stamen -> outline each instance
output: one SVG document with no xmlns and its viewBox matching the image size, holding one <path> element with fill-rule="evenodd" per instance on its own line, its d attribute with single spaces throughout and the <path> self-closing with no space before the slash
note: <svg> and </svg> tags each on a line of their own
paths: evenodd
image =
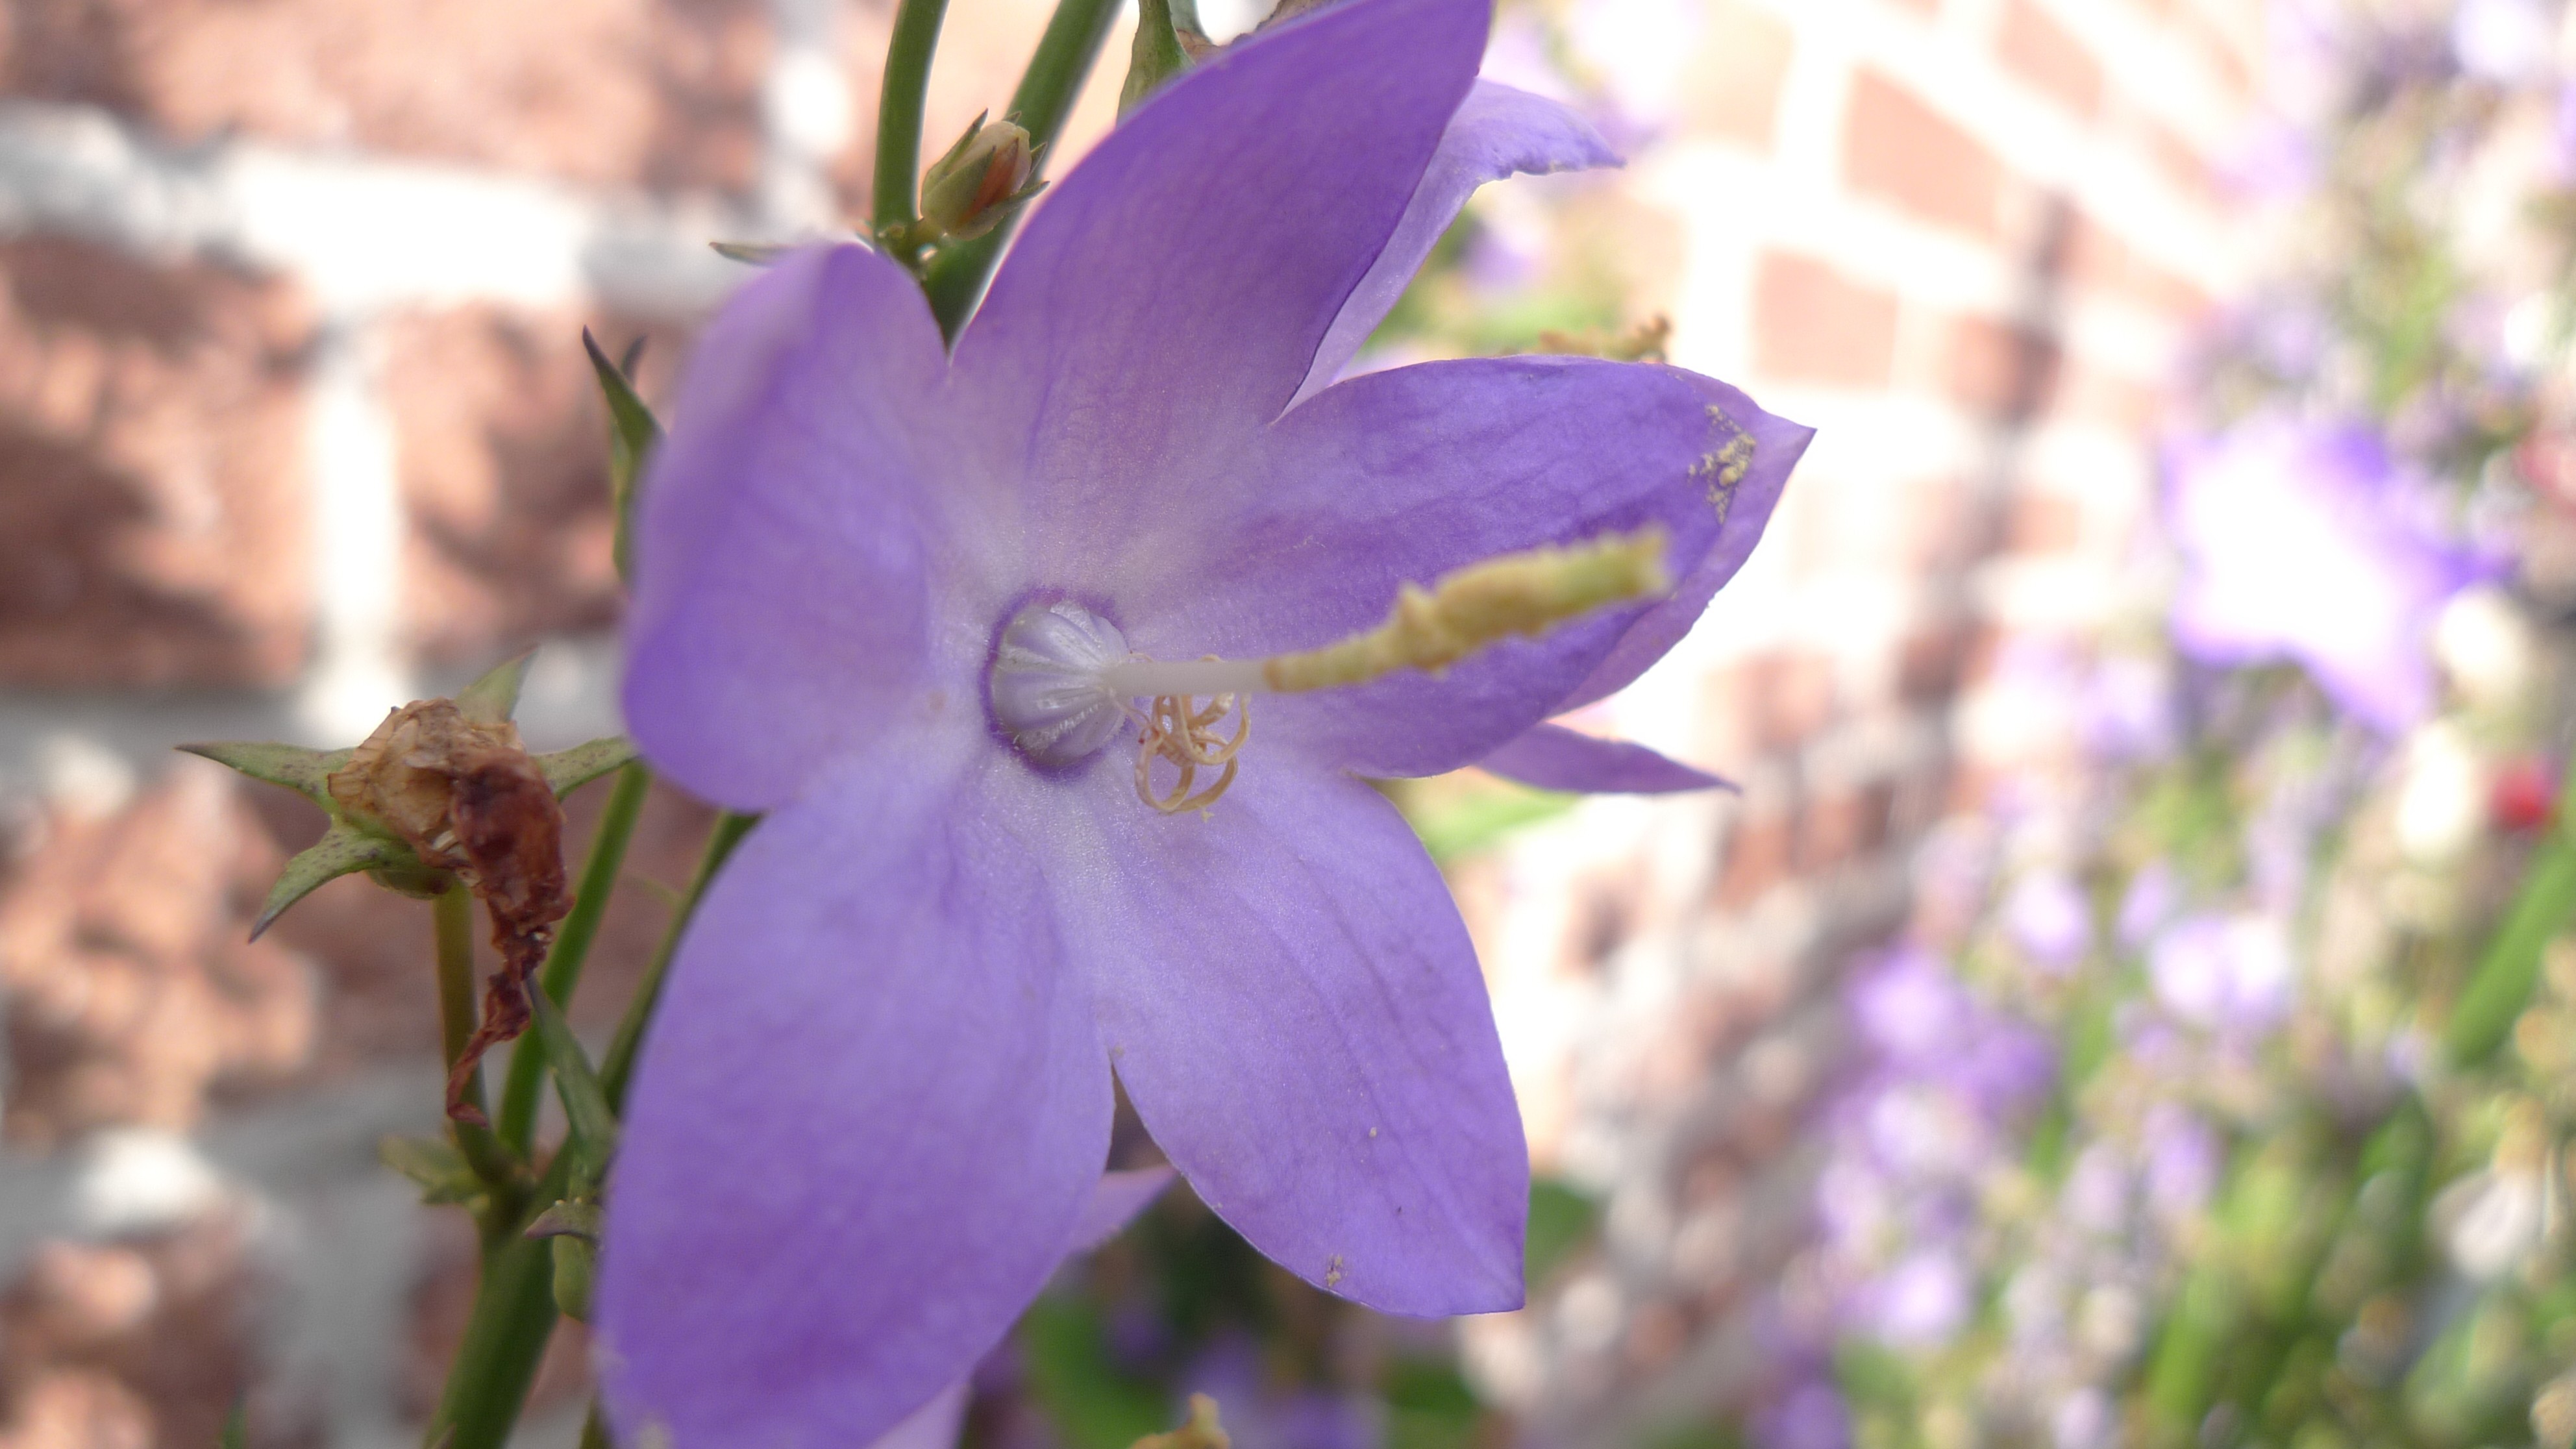
<svg viewBox="0 0 2576 1449">
<path fill-rule="evenodd" d="M 1248 697 L 1236 693 L 1216 696 L 1206 708 L 1197 708 L 1191 696 L 1157 695 L 1143 717 L 1135 775 L 1138 797 L 1165 815 L 1206 809 L 1226 792 L 1238 772 L 1236 757 L 1249 737 Z M 1157 757 L 1169 761 L 1177 768 L 1177 778 L 1170 791 L 1157 791 L 1152 782 L 1152 766 Z M 1191 789 L 1200 768 L 1222 768 L 1215 783 L 1193 794 Z M 1231 738 L 1220 738 L 1213 729 L 1231 712 L 1240 720 Z"/>
</svg>

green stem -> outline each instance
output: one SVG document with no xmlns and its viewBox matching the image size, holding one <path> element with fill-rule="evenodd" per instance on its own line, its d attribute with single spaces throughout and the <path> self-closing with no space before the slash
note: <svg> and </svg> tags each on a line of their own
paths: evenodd
<svg viewBox="0 0 2576 1449">
<path fill-rule="evenodd" d="M 423 1443 L 443 1449 L 502 1449 L 522 1407 L 558 1315 L 552 1288 L 552 1242 L 525 1237 L 522 1217 L 511 1217 L 507 1234 L 488 1241 L 481 1260 L 481 1276 L 462 1341 L 449 1368 L 440 1403 L 427 1428 Z M 571 1154 L 559 1153 L 530 1199 L 540 1207 L 551 1204 L 565 1193 L 571 1172 Z"/>
<path fill-rule="evenodd" d="M 604 1411 L 599 1401 L 595 1397 L 585 1417 L 578 1449 L 615 1449 L 615 1444 L 606 1427 Z"/>
<path fill-rule="evenodd" d="M 650 771 L 638 761 L 621 767 L 591 844 L 572 909 L 560 927 L 539 978 L 540 988 L 557 1004 L 568 1008 L 621 870 L 628 845 L 651 782 Z M 512 1054 L 496 1128 L 502 1142 L 522 1159 L 530 1153 L 543 1078 L 545 1054 L 524 1040 Z"/>
<path fill-rule="evenodd" d="M 908 233 L 916 217 L 916 181 L 921 168 L 920 141 L 929 75 L 947 0 L 899 0 L 881 85 L 873 187 L 874 226 L 880 238 Z"/>
<path fill-rule="evenodd" d="M 2540 976 L 2546 947 L 2576 912 L 2576 810 L 2562 797 L 2559 826 L 2535 849 L 2513 902 L 2452 1011 L 2445 1034 L 2446 1051 L 2453 1065 L 2466 1068 L 2482 1061 L 2506 1040 L 2527 1005 Z M 2576 787 L 2576 759 L 2571 760 L 2567 779 Z"/>
<path fill-rule="evenodd" d="M 709 835 L 696 871 L 628 1006 L 599 1069 L 599 1078 L 611 1109 L 622 1109 L 634 1063 L 670 962 L 705 889 L 744 835 L 760 820 L 758 815 L 727 812 L 719 815 Z"/>
<path fill-rule="evenodd" d="M 432 899 L 443 1054 L 444 1063 L 452 1073 L 474 1031 L 477 1019 L 472 943 L 472 896 L 461 884 L 451 884 Z M 486 1227 L 514 1215 L 520 1205 L 519 1190 L 522 1186 L 512 1157 L 489 1128 L 452 1120 L 447 1125 L 461 1153 L 492 1192 L 492 1206 Z M 469 1083 L 466 1100 L 480 1112 L 486 1105 L 479 1067 Z"/>
<path fill-rule="evenodd" d="M 1118 0 L 1061 0 L 1018 86 L 1007 117 L 1026 129 L 1038 154 L 1034 176 L 1043 174 L 1051 144 L 1060 132 L 1119 12 Z M 979 297 L 1017 221 L 1015 216 L 980 238 L 944 249 L 932 260 L 924 275 L 924 287 L 944 334 L 953 341 Z"/>
</svg>

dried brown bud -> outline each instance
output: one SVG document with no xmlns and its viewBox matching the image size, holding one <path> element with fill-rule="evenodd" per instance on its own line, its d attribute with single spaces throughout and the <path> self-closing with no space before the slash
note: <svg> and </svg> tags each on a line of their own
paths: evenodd
<svg viewBox="0 0 2576 1449">
<path fill-rule="evenodd" d="M 449 1085 L 449 1115 L 470 1121 L 478 1117 L 464 1096 L 476 1064 L 490 1045 L 516 1037 L 528 1025 L 528 981 L 543 960 L 555 925 L 570 909 L 562 856 L 563 812 L 540 764 L 528 754 L 510 720 L 470 718 L 455 701 L 435 698 L 399 708 L 325 780 L 329 795 L 352 822 L 381 829 L 405 842 L 427 867 L 454 875 L 484 903 L 503 966 L 488 982 L 483 1019 L 455 1065 Z"/>
</svg>

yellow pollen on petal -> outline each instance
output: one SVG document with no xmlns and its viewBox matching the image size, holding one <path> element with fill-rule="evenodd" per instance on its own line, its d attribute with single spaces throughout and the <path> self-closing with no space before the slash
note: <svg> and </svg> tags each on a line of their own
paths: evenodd
<svg viewBox="0 0 2576 1449">
<path fill-rule="evenodd" d="M 1556 625 L 1604 607 L 1662 595 L 1672 588 L 1665 566 L 1667 536 L 1660 526 L 1650 525 L 1629 534 L 1612 534 L 1563 548 L 1543 547 L 1496 557 L 1450 573 L 1429 589 L 1405 585 L 1386 624 L 1323 648 L 1272 657 L 1261 664 L 1264 683 L 1277 692 L 1299 692 L 1359 684 L 1411 667 L 1437 675 L 1451 664 L 1507 636 L 1537 636 Z"/>
</svg>

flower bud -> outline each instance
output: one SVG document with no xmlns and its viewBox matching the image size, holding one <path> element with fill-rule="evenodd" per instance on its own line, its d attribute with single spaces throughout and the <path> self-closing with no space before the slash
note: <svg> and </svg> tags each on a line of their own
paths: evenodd
<svg viewBox="0 0 2576 1449">
<path fill-rule="evenodd" d="M 552 1263 L 551 1288 L 556 1305 L 565 1316 L 581 1322 L 589 1321 L 596 1262 L 596 1249 L 588 1239 L 571 1235 L 558 1235 L 550 1239 Z"/>
<path fill-rule="evenodd" d="M 971 240 L 990 231 L 1037 192 L 1030 180 L 1035 164 L 1030 134 L 1015 122 L 1003 121 L 986 123 L 980 120 L 950 150 L 927 169 L 922 182 L 920 235 L 923 242 Z"/>
</svg>

